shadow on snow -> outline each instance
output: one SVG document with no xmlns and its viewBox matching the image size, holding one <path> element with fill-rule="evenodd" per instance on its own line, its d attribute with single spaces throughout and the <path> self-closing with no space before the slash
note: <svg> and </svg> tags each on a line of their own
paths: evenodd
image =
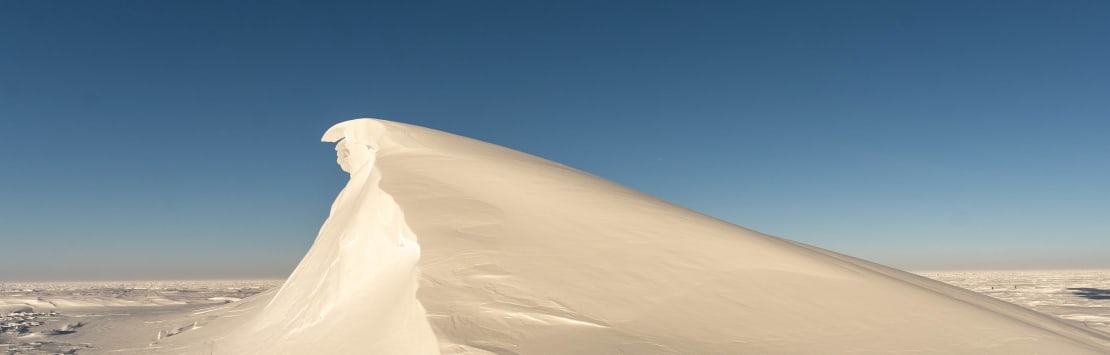
<svg viewBox="0 0 1110 355">
<path fill-rule="evenodd" d="M 1088 288 L 1069 288 L 1067 289 L 1077 296 L 1078 296 L 1090 299 L 1101 300 L 1110 300 L 1110 289 Z"/>
</svg>

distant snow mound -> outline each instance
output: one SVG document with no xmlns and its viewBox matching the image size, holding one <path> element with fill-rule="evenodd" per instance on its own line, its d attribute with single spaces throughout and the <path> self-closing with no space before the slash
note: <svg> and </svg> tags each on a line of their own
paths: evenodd
<svg viewBox="0 0 1110 355">
<path fill-rule="evenodd" d="M 5 315 L 9 313 L 34 312 L 34 308 L 29 305 L 23 304 L 0 304 L 0 315 Z"/>
<path fill-rule="evenodd" d="M 337 142 L 338 163 L 352 178 L 337 198 L 312 248 L 280 290 L 230 304 L 219 310 L 196 312 L 212 324 L 171 341 L 197 340 L 199 353 L 254 354 L 570 354 L 812 354 L 816 353 L 1045 354 L 1094 354 L 1110 352 L 1110 340 L 1104 334 L 1001 301 L 901 271 L 804 244 L 761 234 L 681 207 L 572 168 L 506 148 L 426 128 L 376 119 L 358 119 L 338 124 L 327 131 L 323 141 Z M 168 342 L 163 349 L 184 349 Z M 204 334 L 222 334 L 213 341 Z"/>
</svg>

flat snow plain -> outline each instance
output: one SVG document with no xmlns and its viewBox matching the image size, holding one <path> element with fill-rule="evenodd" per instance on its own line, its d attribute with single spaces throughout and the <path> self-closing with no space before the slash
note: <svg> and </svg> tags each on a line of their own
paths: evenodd
<svg viewBox="0 0 1110 355">
<path fill-rule="evenodd" d="M 219 280 L 213 281 L 45 282 L 0 283 L 0 325 L 13 324 L 14 329 L 6 329 L 0 336 L 0 355 L 65 353 L 86 354 L 123 354 L 136 348 L 146 349 L 161 333 L 164 338 L 175 331 L 188 331 L 191 324 L 165 324 L 161 320 L 173 313 L 193 313 L 251 296 L 280 285 L 284 280 Z M 921 272 L 917 274 L 1013 303 L 1110 334 L 1110 270 L 1048 270 L 1044 271 L 949 271 Z M 34 312 L 19 314 L 10 310 L 30 310 Z M 22 334 L 18 329 L 18 325 L 28 325 Z"/>
<path fill-rule="evenodd" d="M 1110 334 L 1110 270 L 1048 270 L 1044 271 L 974 271 L 918 272 L 918 274 L 1032 309 L 1070 321 L 1080 322 L 1090 328 Z"/>
<path fill-rule="evenodd" d="M 100 282 L 0 282 L 0 354 L 119 354 L 140 353 L 151 348 L 150 344 L 160 337 L 167 337 L 192 329 L 192 324 L 179 324 L 172 321 L 182 314 L 190 314 L 217 306 L 235 302 L 281 285 L 284 280 L 203 280 L 199 281 L 124 281 Z"/>
</svg>

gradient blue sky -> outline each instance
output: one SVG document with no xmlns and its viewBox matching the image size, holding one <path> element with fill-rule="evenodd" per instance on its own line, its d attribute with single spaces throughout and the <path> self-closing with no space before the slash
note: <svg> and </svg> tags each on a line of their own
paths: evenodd
<svg viewBox="0 0 1110 355">
<path fill-rule="evenodd" d="M 332 147 L 317 140 L 330 124 L 356 117 L 379 117 L 431 127 L 500 144 L 570 165 L 749 228 L 902 268 L 915 269 L 1110 268 L 1110 1 L 941 1 L 577 2 L 461 1 L 411 3 L 248 1 L 134 1 L 3 1 L 0 12 L 0 280 L 261 277 L 284 277 L 306 252 L 346 176 L 335 165 Z"/>
</svg>

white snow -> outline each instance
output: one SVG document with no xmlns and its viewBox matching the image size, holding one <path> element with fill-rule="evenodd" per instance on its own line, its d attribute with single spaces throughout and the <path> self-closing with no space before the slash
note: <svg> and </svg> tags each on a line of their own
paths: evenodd
<svg viewBox="0 0 1110 355">
<path fill-rule="evenodd" d="M 788 354 L 811 353 L 1062 354 L 1107 353 L 1110 339 L 1103 333 L 936 281 L 822 249 L 766 235 L 694 212 L 567 166 L 494 145 L 430 129 L 383 120 L 358 119 L 336 125 L 325 134 L 324 141 L 337 142 L 338 163 L 352 178 L 337 198 L 312 248 L 283 287 L 176 323 L 201 327 L 158 341 L 151 352 L 238 354 L 391 354 L 454 353 L 583 354 Z"/>
<path fill-rule="evenodd" d="M 406 223 L 402 212 L 390 195 L 380 188 L 381 173 L 374 166 L 376 148 L 373 141 L 346 127 L 337 127 L 329 131 L 326 140 L 337 141 L 337 163 L 352 176 L 333 205 L 329 216 L 312 247 L 289 278 L 268 303 L 254 314 L 248 323 L 231 332 L 222 351 L 239 354 L 314 353 L 340 354 L 361 353 L 384 354 L 438 354 L 438 343 L 416 294 L 419 275 L 420 246 Z"/>
</svg>

